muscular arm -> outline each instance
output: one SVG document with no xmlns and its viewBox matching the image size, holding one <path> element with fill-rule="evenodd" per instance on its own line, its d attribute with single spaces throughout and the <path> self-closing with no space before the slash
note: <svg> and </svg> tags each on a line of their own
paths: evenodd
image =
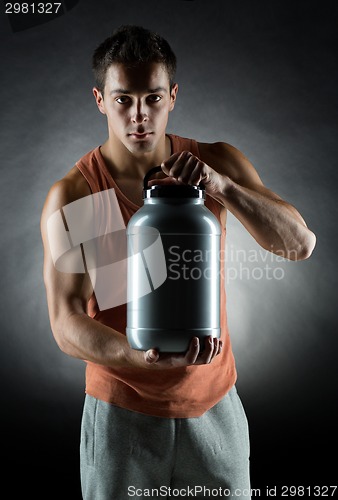
<svg viewBox="0 0 338 500">
<path fill-rule="evenodd" d="M 193 339 L 187 353 L 174 355 L 161 355 L 155 350 L 144 352 L 131 349 L 125 335 L 103 324 L 88 316 L 87 311 L 87 303 L 92 294 L 93 290 L 88 273 L 80 273 L 64 272 L 57 270 L 52 259 L 51 246 L 54 242 L 49 241 L 51 237 L 47 229 L 47 223 L 52 214 L 74 201 L 91 194 L 86 184 L 76 172 L 72 172 L 52 187 L 45 202 L 41 219 L 41 230 L 44 252 L 44 266 L 43 270 L 51 328 L 56 341 L 61 350 L 71 356 L 81 359 L 112 367 L 118 367 L 133 368 L 137 367 L 158 369 L 208 363 L 220 352 L 221 342 L 215 339 L 215 343 L 209 343 L 203 354 L 199 355 L 200 348 L 198 340 Z M 58 239 L 57 231 L 52 237 Z"/>
<path fill-rule="evenodd" d="M 225 217 L 226 208 L 236 217 L 263 248 L 291 260 L 300 260 L 308 258 L 312 253 L 316 240 L 315 236 L 307 227 L 305 222 L 295 207 L 283 200 L 276 194 L 264 186 L 257 172 L 248 160 L 236 149 L 226 143 L 200 144 L 201 160 L 188 153 L 184 153 L 180 155 L 173 155 L 168 161 L 163 163 L 164 172 L 181 181 L 196 184 L 202 181 L 205 185 L 207 193 L 218 201 L 224 208 L 222 216 Z"/>
<path fill-rule="evenodd" d="M 84 196 L 90 195 L 90 191 L 84 183 L 77 182 L 76 175 L 57 182 L 49 192 L 43 210 L 41 220 L 41 229 L 44 251 L 44 279 L 46 290 L 50 321 L 53 334 L 58 345 L 62 351 L 71 356 L 109 366 L 115 366 L 128 365 L 128 355 L 135 354 L 128 351 L 126 336 L 94 320 L 87 315 L 87 303 L 93 291 L 89 277 L 87 273 L 74 273 L 58 271 L 54 265 L 51 254 L 51 245 L 56 244 L 48 240 L 47 222 L 50 216 L 59 209 Z M 133 364 L 138 361 L 134 359 L 129 361 Z M 53 238 L 58 239 L 58 234 L 54 234 Z"/>
</svg>

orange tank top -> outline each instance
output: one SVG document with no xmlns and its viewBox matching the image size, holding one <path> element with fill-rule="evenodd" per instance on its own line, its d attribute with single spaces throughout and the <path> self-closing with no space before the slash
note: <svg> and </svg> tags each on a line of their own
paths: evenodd
<svg viewBox="0 0 338 500">
<path fill-rule="evenodd" d="M 227 326 L 225 285 L 224 278 L 224 262 L 221 263 L 221 337 L 223 341 L 223 351 L 209 365 L 191 366 L 154 371 L 146 368 L 114 368 L 96 364 L 92 362 L 86 362 L 86 394 L 126 409 L 154 416 L 174 418 L 198 417 L 213 406 L 229 391 L 236 381 L 236 368 Z M 133 203 L 122 193 L 109 172 L 98 146 L 78 161 L 76 165 L 87 181 L 92 193 L 114 188 L 125 225 L 140 207 Z M 96 320 L 124 334 L 126 329 L 126 304 L 100 311 L 94 293 L 88 302 L 88 314 Z M 189 151 L 199 158 L 198 145 L 196 141 L 170 134 L 172 154 L 182 151 Z M 206 205 L 219 220 L 221 206 L 207 195 Z M 225 248 L 225 229 L 222 229 L 221 246 L 223 256 Z"/>
</svg>

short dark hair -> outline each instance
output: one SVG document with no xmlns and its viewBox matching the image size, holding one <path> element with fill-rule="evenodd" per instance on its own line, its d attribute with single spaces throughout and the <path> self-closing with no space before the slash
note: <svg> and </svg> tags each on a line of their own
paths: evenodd
<svg viewBox="0 0 338 500">
<path fill-rule="evenodd" d="M 165 39 L 156 33 L 142 27 L 133 25 L 123 25 L 113 32 L 113 34 L 101 43 L 96 49 L 93 55 L 92 64 L 93 71 L 97 88 L 103 93 L 108 68 L 115 63 L 121 63 L 131 67 L 141 63 L 146 63 L 155 62 L 163 64 L 168 74 L 170 87 L 171 89 L 174 82 L 177 64 L 176 57 L 169 44 Z"/>
</svg>

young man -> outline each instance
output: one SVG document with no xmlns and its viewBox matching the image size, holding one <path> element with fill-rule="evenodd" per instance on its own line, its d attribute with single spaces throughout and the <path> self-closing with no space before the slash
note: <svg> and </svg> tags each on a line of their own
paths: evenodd
<svg viewBox="0 0 338 500">
<path fill-rule="evenodd" d="M 57 344 L 66 354 L 86 361 L 86 396 L 83 415 L 81 442 L 81 475 L 83 498 L 87 500 L 125 499 L 134 496 L 147 496 L 146 490 L 154 490 L 152 496 L 169 494 L 169 489 L 195 488 L 194 493 L 206 496 L 213 489 L 222 489 L 222 497 L 236 493 L 236 498 L 250 498 L 249 461 L 249 441 L 246 417 L 235 388 L 236 372 L 226 321 L 224 280 L 221 295 L 221 339 L 208 338 L 201 350 L 198 338 L 192 338 L 188 352 L 181 354 L 161 354 L 154 349 L 144 352 L 131 349 L 126 338 L 126 304 L 101 310 L 88 272 L 61 272 L 54 264 L 52 248 L 59 244 L 52 241 L 47 225 L 60 210 L 67 230 L 66 211 L 70 204 L 86 197 L 113 189 L 125 225 L 141 205 L 142 179 L 152 166 L 161 165 L 163 174 L 157 182 L 177 182 L 197 185 L 203 180 L 207 195 L 206 205 L 220 220 L 222 227 L 222 246 L 224 242 L 227 209 L 232 212 L 263 248 L 294 260 L 307 259 L 315 246 L 315 238 L 296 209 L 264 186 L 253 166 L 238 150 L 226 143 L 209 144 L 166 134 L 168 116 L 175 106 L 178 90 L 175 80 L 176 58 L 167 42 L 158 35 L 135 25 L 120 28 L 96 49 L 93 59 L 93 66 L 96 82 L 93 92 L 99 111 L 106 116 L 109 134 L 106 142 L 83 157 L 49 192 L 42 212 L 41 227 L 45 254 L 44 274 L 51 325 Z"/>
</svg>

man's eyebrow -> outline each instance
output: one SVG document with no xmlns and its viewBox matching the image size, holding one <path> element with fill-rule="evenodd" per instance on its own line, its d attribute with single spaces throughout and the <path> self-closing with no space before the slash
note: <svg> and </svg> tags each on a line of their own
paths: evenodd
<svg viewBox="0 0 338 500">
<path fill-rule="evenodd" d="M 128 89 L 118 88 L 111 91 L 110 94 L 132 94 L 134 93 L 130 90 Z M 167 92 L 167 89 L 163 87 L 156 87 L 158 88 L 148 89 L 147 89 L 146 93 L 152 93 L 163 92 Z"/>
<path fill-rule="evenodd" d="M 118 88 L 119 89 L 115 89 L 110 92 L 110 94 L 128 94 L 132 93 L 130 91 L 126 89 Z"/>
<path fill-rule="evenodd" d="M 162 87 L 158 87 L 153 89 L 148 89 L 148 93 L 166 92 L 169 91 L 166 88 Z"/>
</svg>

